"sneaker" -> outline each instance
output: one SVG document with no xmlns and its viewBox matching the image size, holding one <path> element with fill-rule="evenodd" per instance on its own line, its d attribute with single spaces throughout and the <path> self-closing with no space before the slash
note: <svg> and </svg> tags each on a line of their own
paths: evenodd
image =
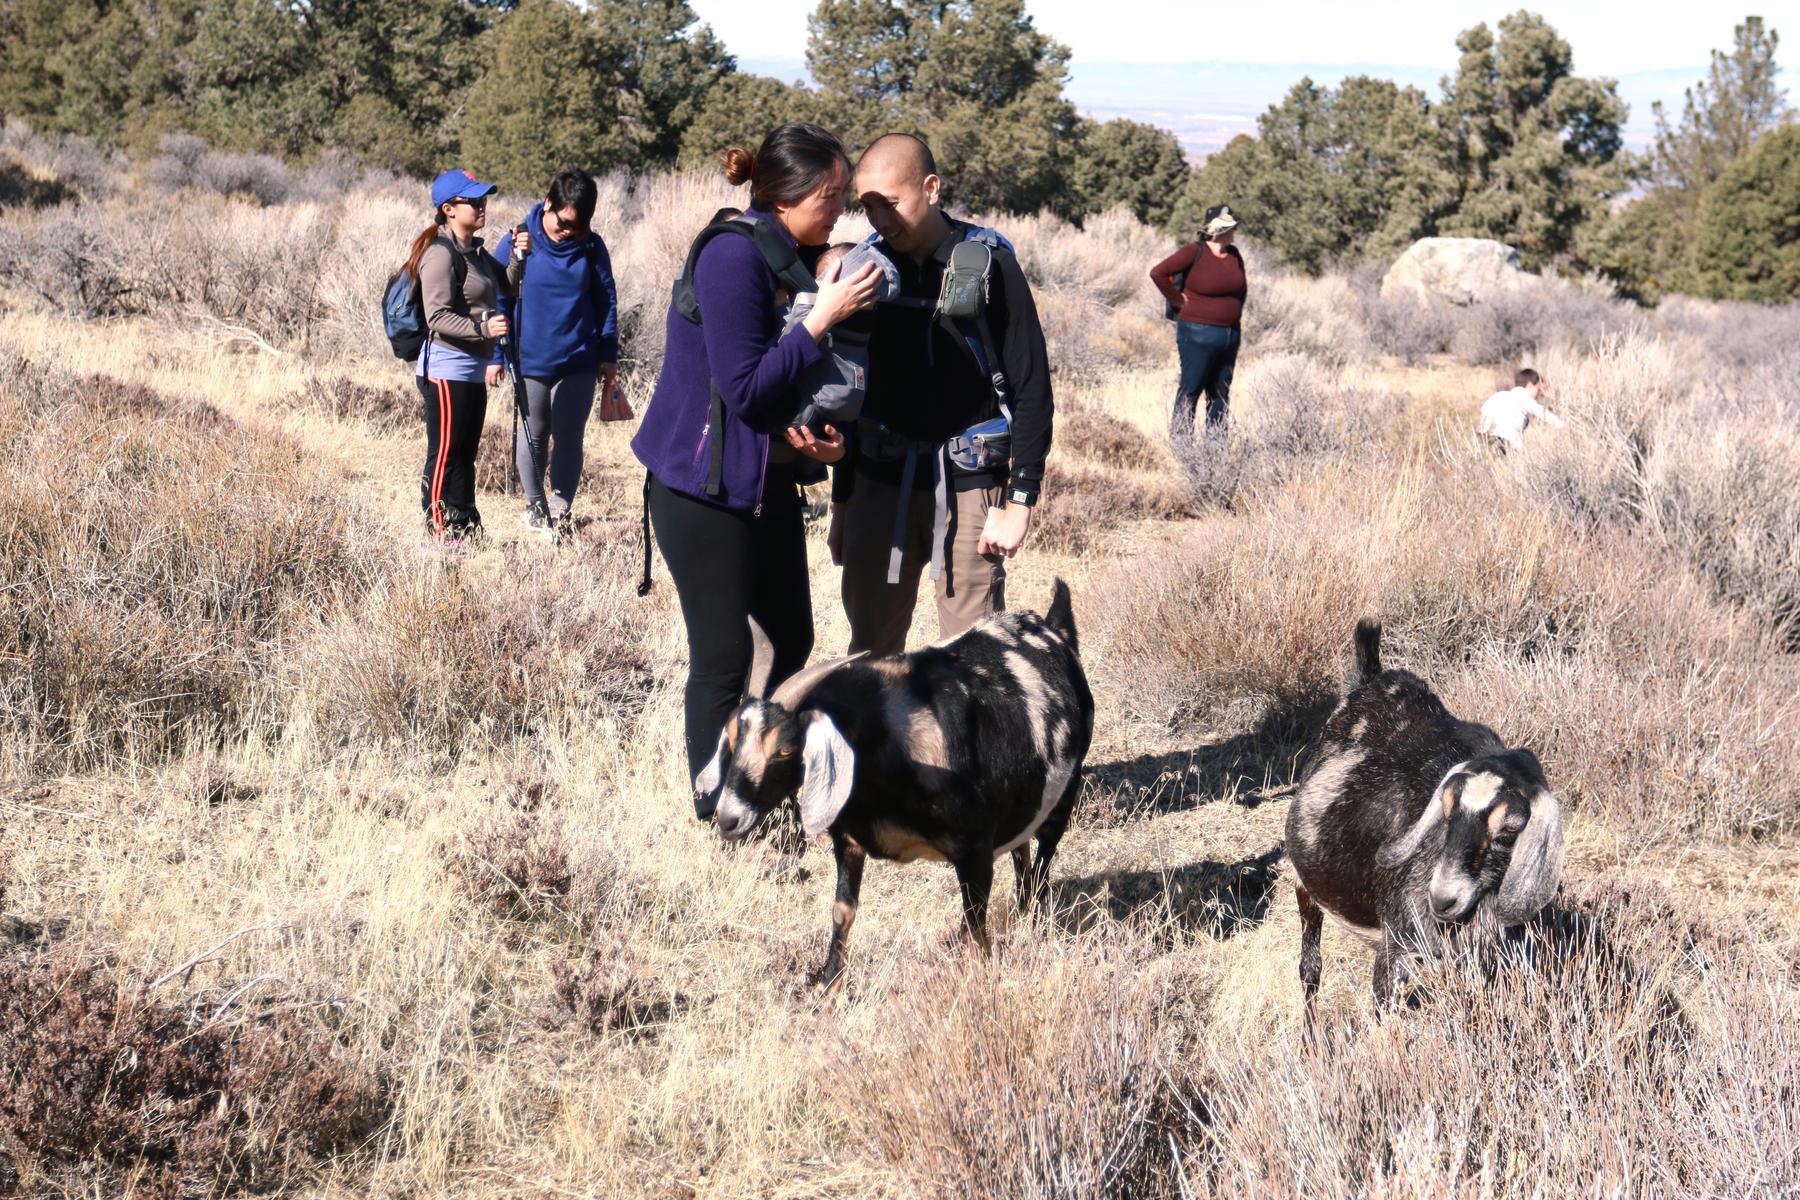
<svg viewBox="0 0 1800 1200">
<path fill-rule="evenodd" d="M 570 512 L 566 510 L 554 516 L 553 525 L 554 533 L 553 540 L 558 545 L 566 544 L 572 539 L 573 533 L 572 518 Z"/>
<path fill-rule="evenodd" d="M 545 504 L 540 501 L 529 504 L 525 510 L 522 520 L 527 529 L 554 541 L 556 536 L 556 531 Z"/>
</svg>

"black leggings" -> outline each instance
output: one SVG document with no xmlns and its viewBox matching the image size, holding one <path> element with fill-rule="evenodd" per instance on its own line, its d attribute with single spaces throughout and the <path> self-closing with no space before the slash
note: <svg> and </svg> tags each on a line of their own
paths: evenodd
<svg viewBox="0 0 1800 1200">
<path fill-rule="evenodd" d="M 691 659 L 683 700 L 689 781 L 710 761 L 725 723 L 744 695 L 752 649 L 748 617 L 754 615 L 776 649 L 770 688 L 803 666 L 813 647 L 813 627 L 807 555 L 800 497 L 791 466 L 770 465 L 760 515 L 716 506 L 670 490 L 658 480 L 651 481 L 648 503 L 657 546 L 668 565 L 681 605 Z"/>
<path fill-rule="evenodd" d="M 441 532 L 446 526 L 457 528 L 481 525 L 475 498 L 475 462 L 486 414 L 488 397 L 485 382 L 440 380 L 419 376 L 415 377 L 424 402 L 424 416 L 427 438 L 427 454 L 421 480 L 422 507 L 434 532 Z"/>
</svg>

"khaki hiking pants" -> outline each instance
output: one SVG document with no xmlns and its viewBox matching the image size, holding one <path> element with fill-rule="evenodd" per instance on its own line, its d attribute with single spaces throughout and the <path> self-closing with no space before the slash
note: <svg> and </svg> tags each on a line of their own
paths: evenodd
<svg viewBox="0 0 1800 1200">
<path fill-rule="evenodd" d="M 889 585 L 887 578 L 900 490 L 898 486 L 860 477 L 844 512 L 842 596 L 851 631 L 849 653 L 867 652 L 874 658 L 903 652 L 918 596 L 920 577 L 931 561 L 936 502 L 930 489 L 915 489 L 910 497 L 899 583 Z M 1004 489 L 999 486 L 951 493 L 944 574 L 936 583 L 939 637 L 944 640 L 963 632 L 984 617 L 1004 609 L 1005 569 L 1003 557 L 978 555 L 977 548 L 988 510 L 1002 503 Z"/>
</svg>

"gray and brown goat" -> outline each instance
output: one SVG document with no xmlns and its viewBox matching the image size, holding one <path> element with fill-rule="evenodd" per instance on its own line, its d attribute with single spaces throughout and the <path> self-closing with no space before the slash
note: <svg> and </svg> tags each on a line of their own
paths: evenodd
<svg viewBox="0 0 1800 1200">
<path fill-rule="evenodd" d="M 755 652 L 747 698 L 728 721 L 713 759 L 695 780 L 700 815 L 712 815 L 722 838 L 740 840 L 786 797 L 795 795 L 806 834 L 829 833 L 837 863 L 837 892 L 823 982 L 832 989 L 842 977 L 846 939 L 856 912 L 865 858 L 949 861 L 957 874 L 967 932 L 986 950 L 988 905 L 996 856 L 1011 852 L 1021 910 L 1047 893 L 1048 868 L 1080 791 L 1082 765 L 1091 740 L 1094 704 L 1080 661 L 1069 589 L 1058 579 L 1048 613 L 1008 612 L 994 615 L 947 642 L 889 659 L 839 659 L 805 669 L 766 696 L 770 656 L 767 639 L 754 629 Z M 1028 842 L 1038 840 L 1034 864 Z"/>
<path fill-rule="evenodd" d="M 1328 720 L 1319 746 L 1286 819 L 1286 849 L 1297 876 L 1296 890 L 1302 921 L 1300 972 L 1309 1020 L 1320 977 L 1320 931 L 1324 912 L 1379 944 L 1373 980 L 1378 1002 L 1385 1003 L 1404 980 L 1406 956 L 1433 949 L 1443 930 L 1472 922 L 1497 929 L 1524 924 L 1554 897 L 1563 865 L 1562 813 L 1536 758 L 1529 749 L 1508 749 L 1491 728 L 1454 718 L 1423 680 L 1406 671 L 1381 669 L 1379 624 L 1363 619 L 1354 634 L 1357 669 L 1353 687 Z"/>
</svg>

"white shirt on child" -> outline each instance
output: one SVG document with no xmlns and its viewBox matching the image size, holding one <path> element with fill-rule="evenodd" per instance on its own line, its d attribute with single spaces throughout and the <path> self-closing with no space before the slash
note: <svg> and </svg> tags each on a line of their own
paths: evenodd
<svg viewBox="0 0 1800 1200">
<path fill-rule="evenodd" d="M 1523 432 L 1533 417 L 1541 418 L 1554 427 L 1562 427 L 1565 423 L 1552 412 L 1545 408 L 1522 386 L 1492 394 L 1484 403 L 1481 410 L 1479 432 L 1500 438 L 1515 447 L 1521 447 Z"/>
</svg>

